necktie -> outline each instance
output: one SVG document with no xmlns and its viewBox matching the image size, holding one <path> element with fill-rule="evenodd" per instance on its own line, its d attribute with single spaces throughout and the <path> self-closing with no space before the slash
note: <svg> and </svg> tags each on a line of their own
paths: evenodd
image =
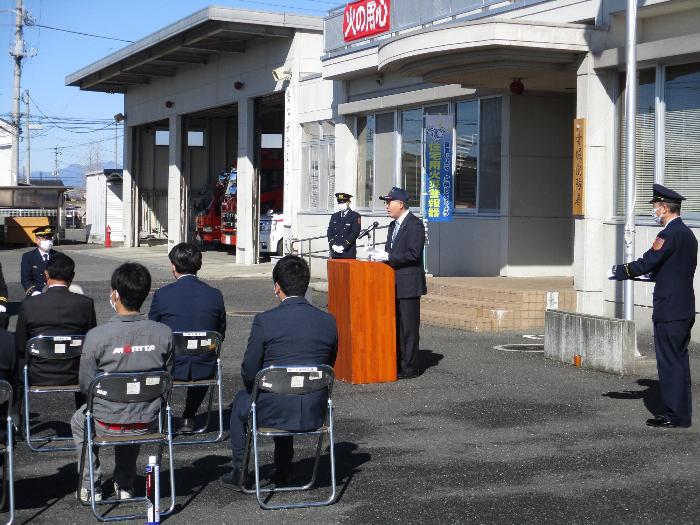
<svg viewBox="0 0 700 525">
<path fill-rule="evenodd" d="M 44 262 L 48 262 L 48 254 L 43 254 L 43 258 Z"/>
<path fill-rule="evenodd" d="M 400 223 L 397 221 L 395 224 L 394 231 L 393 229 L 391 243 L 393 249 L 393 245 L 398 232 L 400 227 Z"/>
</svg>

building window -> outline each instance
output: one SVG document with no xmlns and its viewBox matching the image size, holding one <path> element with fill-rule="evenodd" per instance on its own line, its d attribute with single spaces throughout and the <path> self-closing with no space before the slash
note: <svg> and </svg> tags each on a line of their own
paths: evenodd
<svg viewBox="0 0 700 525">
<path fill-rule="evenodd" d="M 332 211 L 334 206 L 335 180 L 335 147 L 334 124 L 329 121 L 302 124 L 302 208 L 315 211 Z"/>
<path fill-rule="evenodd" d="M 371 201 L 373 193 L 374 165 L 374 148 L 375 118 L 373 114 L 368 116 L 362 116 L 357 118 L 357 131 L 358 153 L 357 171 L 356 206 L 366 208 L 371 207 Z"/>
<path fill-rule="evenodd" d="M 187 143 L 188 147 L 204 147 L 204 131 L 187 131 Z"/>
<path fill-rule="evenodd" d="M 421 108 L 401 111 L 401 172 L 400 183 L 401 187 L 407 190 L 411 203 L 415 206 L 420 205 L 420 197 L 423 149 L 422 143 L 423 125 L 423 112 Z"/>
<path fill-rule="evenodd" d="M 700 212 L 700 63 L 666 67 L 664 88 L 665 114 L 664 184 L 683 195 L 687 200 L 683 201 L 682 208 L 684 212 Z"/>
<path fill-rule="evenodd" d="M 454 115 L 455 134 L 457 147 L 453 173 L 454 210 L 465 212 L 498 213 L 500 208 L 501 162 L 501 98 L 488 98 L 405 110 L 396 112 L 356 117 L 358 148 L 356 202 L 358 207 L 379 210 L 384 209 L 377 199 L 394 185 L 399 185 L 407 191 L 412 208 L 421 208 L 425 169 L 423 165 L 425 141 L 424 135 L 426 115 Z"/>
<path fill-rule="evenodd" d="M 478 172 L 479 213 L 498 213 L 500 209 L 501 167 L 501 98 L 488 98 L 480 101 L 481 108 L 480 115 L 480 138 Z"/>
<path fill-rule="evenodd" d="M 646 215 L 649 211 L 648 203 L 652 198 L 655 168 L 655 126 L 656 122 L 655 109 L 656 99 L 655 95 L 656 87 L 656 77 L 654 69 L 645 69 L 638 72 L 638 85 L 637 104 L 635 122 L 636 132 L 635 149 L 636 153 L 635 158 L 636 167 L 635 172 L 636 187 L 635 214 L 640 215 Z M 625 197 L 626 150 L 625 137 L 626 129 L 624 109 L 619 112 L 620 116 L 619 135 L 619 155 L 618 192 L 617 211 L 621 214 L 625 214 Z M 620 108 L 624 108 L 625 92 L 625 74 L 623 73 L 618 77 L 620 86 L 618 102 Z"/>
<path fill-rule="evenodd" d="M 155 146 L 169 146 L 169 130 L 155 130 Z"/>
<path fill-rule="evenodd" d="M 476 210 L 477 204 L 477 177 L 478 161 L 479 127 L 478 114 L 479 110 L 478 101 L 467 101 L 457 103 L 456 112 L 456 155 L 454 189 L 454 207 L 458 210 Z"/>
</svg>

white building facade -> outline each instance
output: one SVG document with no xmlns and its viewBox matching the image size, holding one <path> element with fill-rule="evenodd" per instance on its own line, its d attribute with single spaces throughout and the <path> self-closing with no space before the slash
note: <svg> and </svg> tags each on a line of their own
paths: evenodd
<svg viewBox="0 0 700 525">
<path fill-rule="evenodd" d="M 12 172 L 12 137 L 15 132 L 15 127 L 4 120 L 0 119 L 0 186 L 11 186 L 17 183 L 13 181 Z"/>
</svg>

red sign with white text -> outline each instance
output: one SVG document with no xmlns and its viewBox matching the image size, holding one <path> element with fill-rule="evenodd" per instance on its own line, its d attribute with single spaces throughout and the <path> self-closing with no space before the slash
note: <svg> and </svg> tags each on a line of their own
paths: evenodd
<svg viewBox="0 0 700 525">
<path fill-rule="evenodd" d="M 356 40 L 390 31 L 390 0 L 360 0 L 346 5 L 344 10 L 343 29 L 344 42 Z"/>
</svg>

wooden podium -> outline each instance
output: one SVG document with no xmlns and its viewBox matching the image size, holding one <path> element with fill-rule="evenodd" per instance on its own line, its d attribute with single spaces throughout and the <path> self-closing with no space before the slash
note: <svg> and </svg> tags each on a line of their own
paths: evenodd
<svg viewBox="0 0 700 525">
<path fill-rule="evenodd" d="M 328 310 L 336 318 L 339 342 L 338 353 L 335 365 L 336 378 L 352 384 L 375 383 L 397 381 L 395 301 L 394 270 L 384 263 L 338 259 L 329 259 L 328 264 Z"/>
</svg>

